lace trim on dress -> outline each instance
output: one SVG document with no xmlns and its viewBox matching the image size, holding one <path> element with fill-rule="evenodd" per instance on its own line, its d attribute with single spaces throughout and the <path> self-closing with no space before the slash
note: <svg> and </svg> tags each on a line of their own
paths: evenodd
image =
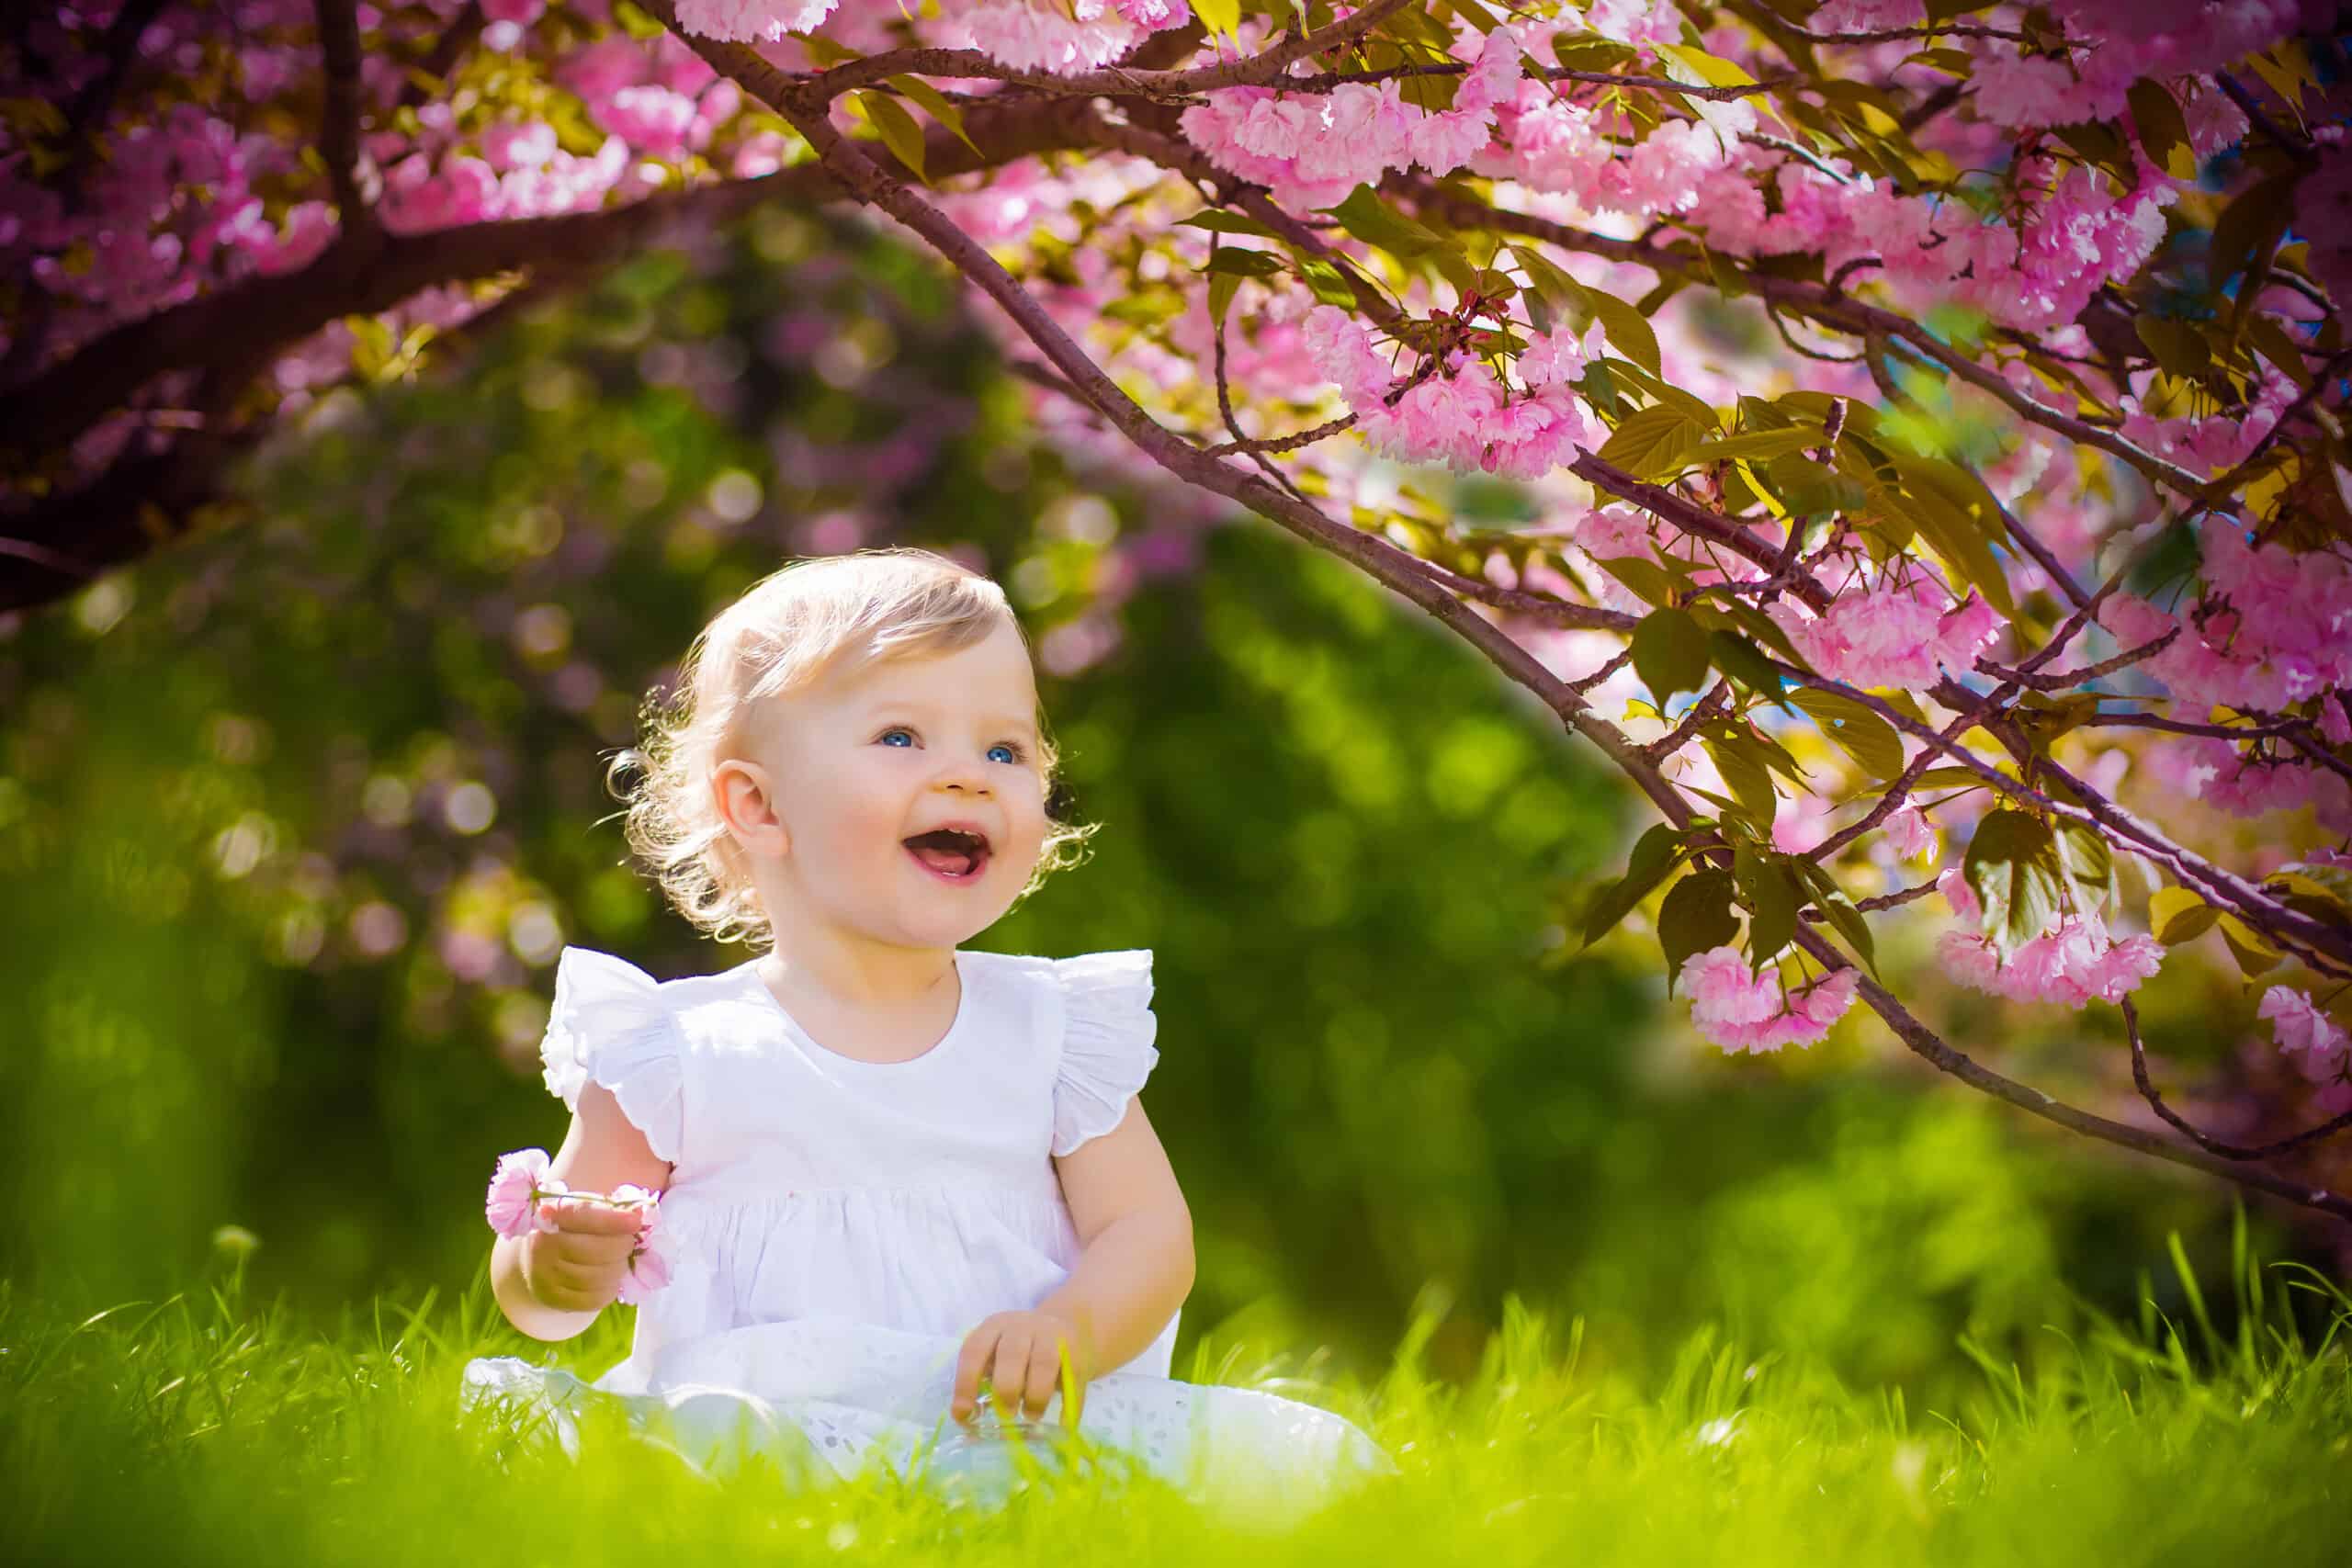
<svg viewBox="0 0 2352 1568">
<path fill-rule="evenodd" d="M 1149 1007 L 1153 990 L 1151 950 L 1140 949 L 1084 953 L 1053 961 L 1052 975 L 1063 996 L 1065 1022 L 1062 1053 L 1055 1089 L 1052 1154 L 1067 1156 L 1090 1139 L 1115 1129 L 1159 1057 L 1155 1046 L 1157 1021 Z"/>
<path fill-rule="evenodd" d="M 574 1111 L 582 1085 L 591 1078 L 613 1093 L 628 1119 L 643 1133 L 655 1156 L 674 1164 L 683 1140 L 683 1043 L 676 1021 L 650 975 L 614 954 L 567 945 L 560 954 L 553 1002 L 541 1049 L 546 1087 Z"/>
</svg>

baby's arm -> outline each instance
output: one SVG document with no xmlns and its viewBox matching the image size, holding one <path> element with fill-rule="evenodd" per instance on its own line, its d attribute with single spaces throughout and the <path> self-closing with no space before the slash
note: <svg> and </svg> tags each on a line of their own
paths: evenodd
<svg viewBox="0 0 2352 1568">
<path fill-rule="evenodd" d="M 652 1152 L 642 1132 L 626 1118 L 612 1092 L 592 1079 L 581 1087 L 576 1111 L 562 1145 L 549 1164 L 549 1173 L 577 1190 L 608 1192 L 622 1183 L 634 1183 L 650 1190 L 666 1190 L 672 1168 Z M 556 1256 L 558 1235 L 535 1231 L 518 1238 L 501 1237 L 493 1246 L 490 1268 L 494 1297 L 508 1321 L 525 1334 L 546 1342 L 568 1339 L 584 1331 L 598 1317 L 603 1303 L 584 1310 L 569 1310 L 542 1301 L 537 1284 L 557 1291 L 572 1282 L 559 1277 L 569 1271 Z M 610 1251 L 624 1264 L 636 1221 L 617 1212 L 581 1204 L 575 1224 L 598 1234 L 562 1237 L 562 1243 L 587 1251 Z"/>
<path fill-rule="evenodd" d="M 1069 1278 L 1038 1303 L 1034 1312 L 1068 1325 L 1073 1368 L 1081 1379 L 1125 1365 L 1149 1346 L 1185 1301 L 1193 1281 L 1195 1264 L 1191 1217 L 1174 1172 L 1138 1099 L 1133 1100 L 1116 1129 L 1091 1139 L 1055 1163 L 1083 1249 Z M 960 1417 L 971 1408 L 981 1372 L 1008 1395 L 1025 1380 L 982 1364 L 990 1359 L 981 1352 L 971 1368 L 960 1367 L 956 1412 Z M 1044 1396 L 1031 1378 L 1032 1391 L 1040 1409 Z"/>
</svg>

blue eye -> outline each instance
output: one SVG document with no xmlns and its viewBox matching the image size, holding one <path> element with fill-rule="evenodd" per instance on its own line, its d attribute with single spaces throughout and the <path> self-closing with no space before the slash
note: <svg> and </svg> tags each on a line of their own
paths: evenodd
<svg viewBox="0 0 2352 1568">
<path fill-rule="evenodd" d="M 1017 747 L 1008 744 L 1000 744 L 990 749 L 990 755 L 1000 751 L 1008 753 L 1004 760 L 1009 764 L 1018 764 L 1021 760 L 1020 750 Z"/>
<path fill-rule="evenodd" d="M 910 737 L 912 732 L 902 727 L 895 727 L 883 732 L 881 736 L 877 737 L 877 740 L 886 743 L 892 735 L 903 735 Z"/>
</svg>

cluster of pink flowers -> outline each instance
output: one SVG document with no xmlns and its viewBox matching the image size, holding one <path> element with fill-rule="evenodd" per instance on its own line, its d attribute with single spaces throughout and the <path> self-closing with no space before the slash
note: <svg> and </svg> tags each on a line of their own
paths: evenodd
<svg viewBox="0 0 2352 1568">
<path fill-rule="evenodd" d="M 680 27 L 686 31 L 720 40 L 747 43 L 775 42 L 793 32 L 808 32 L 821 25 L 835 9 L 836 0 L 677 0 L 676 11 Z"/>
<path fill-rule="evenodd" d="M 1386 173 L 1418 164 L 1433 175 L 1453 173 L 1487 145 L 1493 134 L 1498 107 L 1512 102 L 1520 87 L 1521 39 L 1517 29 L 1505 25 L 1487 35 L 1476 62 L 1462 79 L 1451 108 L 1432 113 L 1405 103 L 1398 81 L 1341 84 L 1327 93 L 1285 95 L 1274 88 L 1249 85 L 1213 91 L 1179 118 L 1184 132 L 1214 163 L 1232 173 L 1267 186 L 1284 205 L 1317 208 L 1338 204 L 1359 184 L 1377 186 Z"/>
<path fill-rule="evenodd" d="M 1392 407 L 1384 400 L 1398 379 L 1374 346 L 1368 329 L 1350 312 L 1325 304 L 1310 311 L 1304 325 L 1305 351 L 1324 376 L 1338 386 L 1357 417 L 1357 431 L 1373 449 L 1403 461 L 1442 461 L 1458 471 L 1480 470 L 1532 479 L 1573 458 L 1578 446 L 1599 447 L 1609 433 L 1572 388 L 1589 358 L 1600 354 L 1603 329 L 1595 321 L 1580 338 L 1565 327 L 1533 341 L 1517 362 L 1525 389 L 1513 396 L 1484 364 L 1461 355 L 1404 393 Z"/>
<path fill-rule="evenodd" d="M 2044 930 L 2007 954 L 1994 939 L 1965 929 L 1945 931 L 1938 940 L 1938 954 L 1947 973 L 1956 981 L 1976 990 L 2018 1001 L 2048 1001 L 2076 1009 L 2093 1000 L 2116 1001 L 2156 973 L 2163 960 L 2163 946 L 2152 936 L 2139 933 L 2116 942 L 2096 914 L 2061 911 Z M 1968 927 L 1982 924 L 1983 907 L 1960 869 L 1953 867 L 1938 877 L 1937 887 L 1956 918 Z"/>
<path fill-rule="evenodd" d="M 2352 1110 L 2352 1036 L 2303 992 L 2279 984 L 2267 989 L 2260 1005 L 2257 1016 L 2271 1022 L 2278 1047 L 2293 1058 L 2303 1076 L 2319 1088 L 2314 1100 L 2321 1110 L 2332 1115 Z"/>
<path fill-rule="evenodd" d="M 2352 834 L 2352 782 L 2292 750 L 2264 752 L 2213 737 L 2165 738 L 2146 748 L 2149 777 L 2181 798 L 2199 800 L 2234 816 L 2252 817 L 2310 807 L 2319 826 L 2333 833 Z"/>
<path fill-rule="evenodd" d="M 2314 695 L 2352 687 L 2352 563 L 2331 549 L 2299 554 L 2278 545 L 2253 546 L 2235 520 L 2215 515 L 2200 529 L 2207 599 L 2201 615 L 2179 618 L 2132 595 L 2114 595 L 2101 607 L 2099 621 L 2126 648 L 2140 647 L 2177 629 L 2172 644 L 2137 667 L 2167 686 L 2177 700 L 2193 708 L 2218 706 L 2268 712 L 2283 711 Z M 2322 721 L 2335 744 L 2352 740 L 2352 732 L 2334 703 L 2323 705 Z"/>
<path fill-rule="evenodd" d="M 1069 0 L 1067 10 L 1048 0 L 986 0 L 950 11 L 943 21 L 943 37 L 960 40 L 1010 67 L 1068 75 L 1089 70 L 1121 58 L 1148 34 L 1183 25 L 1193 15 L 1185 0 Z"/>
<path fill-rule="evenodd" d="M 501 1155 L 488 1187 L 485 1212 L 489 1224 L 500 1236 L 514 1238 L 559 1228 L 550 1208 L 555 1202 L 590 1202 L 642 1213 L 642 1221 L 616 1298 L 623 1304 L 639 1304 L 651 1292 L 670 1283 L 670 1263 L 658 1246 L 657 1227 L 660 1194 L 634 1184 L 622 1184 L 608 1194 L 570 1190 L 565 1181 L 549 1174 L 550 1156 L 542 1148 L 529 1147 Z"/>
<path fill-rule="evenodd" d="M 1776 966 L 1762 975 L 1751 970 L 1736 947 L 1725 944 L 1697 953 L 1685 964 L 1680 973 L 1691 998 L 1691 1020 L 1707 1039 L 1727 1052 L 1774 1052 L 1788 1044 L 1809 1045 L 1819 1041 L 1850 1006 L 1860 976 L 1851 966 L 1826 975 L 1791 997 L 1783 988 Z"/>
<path fill-rule="evenodd" d="M 1783 598 L 1769 610 L 1812 667 L 1823 675 L 1859 687 L 1925 688 L 1936 684 L 1939 662 L 1961 674 L 1973 671 L 1976 658 L 1995 638 L 2003 624 L 1997 613 L 1973 590 L 1956 605 L 1941 585 L 1921 572 L 1898 584 L 1883 579 L 1866 591 L 1839 596 L 1819 615 Z"/>
</svg>

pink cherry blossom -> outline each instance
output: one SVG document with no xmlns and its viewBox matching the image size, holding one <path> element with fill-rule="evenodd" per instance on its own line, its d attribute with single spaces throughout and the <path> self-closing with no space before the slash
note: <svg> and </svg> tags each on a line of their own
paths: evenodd
<svg viewBox="0 0 2352 1568">
<path fill-rule="evenodd" d="M 623 1304 L 640 1305 L 649 1294 L 668 1286 L 672 1276 L 672 1267 L 659 1238 L 649 1235 L 631 1255 L 627 1269 L 616 1291 L 616 1299 Z"/>
<path fill-rule="evenodd" d="M 794 32 L 806 33 L 819 27 L 833 10 L 837 0 L 677 0 L 676 10 L 680 27 L 688 32 L 718 39 L 746 43 L 775 42 Z"/>
<path fill-rule="evenodd" d="M 2044 929 L 2005 954 L 1997 942 L 1973 929 L 1983 920 L 1982 906 L 1959 868 L 1951 868 L 1938 877 L 1937 887 L 1962 925 L 1938 937 L 1938 956 L 1949 976 L 1970 988 L 2018 1001 L 2046 1001 L 2077 1009 L 2093 1000 L 2117 1001 L 2156 973 L 2165 951 L 2153 936 L 2139 933 L 2116 942 L 2096 914 L 2059 912 Z"/>
<path fill-rule="evenodd" d="M 500 1236 L 512 1237 L 528 1235 L 533 1225 L 535 1198 L 533 1188 L 544 1185 L 550 1156 L 543 1148 L 532 1147 L 514 1151 L 500 1156 L 487 1191 L 486 1212 L 490 1225 Z"/>
<path fill-rule="evenodd" d="M 1783 599 L 1770 612 L 1812 666 L 1823 674 L 1859 687 L 1925 688 L 1936 684 L 1939 663 L 1965 673 L 1997 634 L 2001 620 L 1973 589 L 1963 602 L 1954 606 L 1947 592 L 1922 575 L 1900 585 L 1883 581 L 1865 592 L 1840 597 L 1821 616 Z"/>
<path fill-rule="evenodd" d="M 2282 985 L 2272 987 L 2266 992 L 2257 1015 L 2271 1022 L 2278 1049 L 2290 1056 L 2304 1077 L 2318 1088 L 2313 1100 L 2322 1111 L 2332 1116 L 2352 1110 L 2352 1036 L 2303 992 Z"/>
<path fill-rule="evenodd" d="M 1916 802 L 1906 800 L 1884 820 L 1883 826 L 1888 843 L 1899 858 L 1906 860 L 1931 858 L 1937 851 L 1937 835 Z"/>
<path fill-rule="evenodd" d="M 1726 1052 L 1774 1052 L 1790 1043 L 1808 1045 L 1820 1040 L 1850 1006 L 1860 976 L 1850 966 L 1826 976 L 1785 998 L 1776 971 L 1752 972 L 1736 947 L 1724 944 L 1692 956 L 1680 971 L 1690 993 L 1692 1021 L 1703 1035 Z"/>
</svg>

